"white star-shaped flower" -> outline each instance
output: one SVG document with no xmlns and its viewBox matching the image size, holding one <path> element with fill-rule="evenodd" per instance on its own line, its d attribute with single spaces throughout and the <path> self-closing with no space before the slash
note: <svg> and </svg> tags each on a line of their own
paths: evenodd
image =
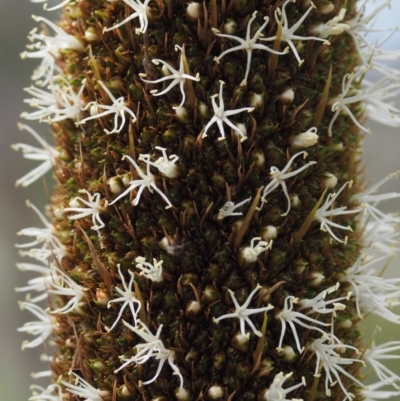
<svg viewBox="0 0 400 401">
<path fill-rule="evenodd" d="M 134 180 L 130 181 L 128 189 L 121 194 L 108 205 L 112 205 L 136 188 L 139 187 L 136 197 L 133 199 L 132 204 L 134 206 L 138 205 L 139 201 L 144 189 L 148 189 L 150 193 L 154 193 L 154 190 L 162 197 L 167 204 L 167 208 L 174 207 L 164 193 L 157 187 L 155 183 L 155 179 L 154 175 L 150 171 L 150 165 L 147 159 L 144 159 L 146 166 L 146 173 L 144 173 L 132 158 L 125 154 L 121 160 L 128 159 L 133 166 L 134 166 L 136 171 L 141 178 L 141 179 Z"/>
<path fill-rule="evenodd" d="M 344 240 L 339 239 L 332 231 L 331 227 L 352 231 L 351 227 L 342 225 L 335 223 L 331 220 L 331 217 L 359 213 L 363 209 L 347 210 L 347 206 L 343 206 L 338 208 L 332 209 L 332 207 L 337 198 L 348 184 L 351 188 L 352 182 L 346 182 L 339 190 L 337 193 L 330 193 L 327 197 L 325 203 L 317 210 L 315 214 L 314 219 L 320 221 L 320 228 L 322 231 L 326 231 L 337 241 L 343 243 L 347 243 L 347 235 Z"/>
<path fill-rule="evenodd" d="M 155 376 L 151 379 L 143 383 L 144 386 L 155 381 L 159 375 L 166 360 L 174 372 L 173 374 L 178 376 L 180 379 L 180 385 L 179 390 L 183 391 L 183 377 L 178 368 L 174 362 L 174 351 L 166 349 L 161 339 L 159 338 L 162 330 L 163 324 L 160 325 L 155 335 L 153 335 L 148 327 L 142 322 L 138 320 L 138 327 L 134 327 L 123 320 L 124 325 L 132 330 L 137 335 L 142 338 L 145 342 L 134 345 L 137 351 L 136 355 L 128 359 L 121 357 L 121 360 L 125 362 L 121 367 L 116 370 L 117 372 L 132 363 L 138 365 L 143 364 L 153 357 L 160 362 L 159 363 Z"/>
<path fill-rule="evenodd" d="M 44 5 L 44 10 L 51 11 L 61 8 L 65 6 L 70 3 L 71 0 L 64 0 L 59 4 L 50 8 L 48 8 L 48 4 L 46 3 Z M 33 3 L 43 3 L 48 1 L 49 0 L 29 0 Z"/>
<path fill-rule="evenodd" d="M 148 25 L 147 11 L 150 0 L 145 0 L 143 3 L 138 0 L 123 0 L 125 4 L 126 4 L 135 11 L 131 15 L 119 23 L 109 28 L 104 28 L 102 32 L 107 32 L 118 28 L 126 23 L 131 20 L 137 18 L 139 19 L 140 27 L 135 29 L 136 34 L 142 34 L 146 32 Z"/>
<path fill-rule="evenodd" d="M 293 162 L 298 156 L 303 155 L 303 158 L 307 157 L 307 152 L 301 151 L 292 156 L 284 168 L 281 170 L 274 166 L 270 167 L 270 174 L 272 181 L 264 188 L 263 193 L 261 197 L 261 205 L 259 208 L 260 210 L 267 201 L 265 198 L 277 188 L 281 186 L 285 196 L 288 202 L 288 207 L 285 213 L 281 214 L 281 216 L 285 216 L 289 213 L 291 206 L 291 202 L 290 197 L 288 193 L 286 185 L 285 180 L 294 176 L 298 174 L 312 165 L 317 163 L 315 161 L 311 161 L 298 169 L 294 171 L 288 172 Z"/>
<path fill-rule="evenodd" d="M 45 121 L 49 123 L 61 121 L 67 119 L 72 119 L 79 122 L 81 111 L 85 104 L 82 98 L 82 94 L 87 80 L 83 80 L 81 87 L 77 93 L 73 89 L 66 79 L 59 77 L 57 81 L 61 81 L 61 85 L 57 82 L 49 85 L 49 91 L 48 91 L 32 86 L 24 90 L 34 97 L 33 98 L 25 99 L 24 102 L 37 109 L 38 111 L 21 113 L 21 117 L 30 120 L 37 120 L 40 122 Z"/>
<path fill-rule="evenodd" d="M 118 263 L 118 270 L 121 281 L 122 282 L 123 290 L 118 287 L 114 287 L 115 291 L 119 293 L 121 297 L 113 299 L 108 302 L 107 306 L 109 309 L 112 303 L 119 302 L 123 302 L 123 304 L 120 308 L 119 314 L 113 324 L 109 330 L 110 331 L 114 328 L 120 319 L 124 310 L 128 306 L 130 308 L 134 322 L 135 328 L 137 325 L 137 316 L 141 307 L 141 302 L 137 298 L 135 293 L 132 289 L 134 278 L 134 274 L 130 271 L 128 271 L 131 277 L 128 285 L 126 284 L 125 279 Z M 135 309 L 135 304 L 137 305 Z"/>
<path fill-rule="evenodd" d="M 25 332 L 32 335 L 37 336 L 34 340 L 30 341 L 24 341 L 22 345 L 22 349 L 29 348 L 33 348 L 41 344 L 52 334 L 53 326 L 53 317 L 39 306 L 35 304 L 28 302 L 19 302 L 20 310 L 28 310 L 40 320 L 36 321 L 30 322 L 24 324 L 23 327 L 17 329 L 20 332 Z"/>
<path fill-rule="evenodd" d="M 154 257 L 153 260 L 153 264 L 146 262 L 146 258 L 140 256 L 135 259 L 135 261 L 137 264 L 136 266 L 140 271 L 139 275 L 141 275 L 154 282 L 161 282 L 164 280 L 162 274 L 162 268 L 163 260 L 157 261 Z"/>
<path fill-rule="evenodd" d="M 240 212 L 234 212 L 236 209 L 242 206 L 247 203 L 252 199 L 248 198 L 236 204 L 231 201 L 226 202 L 219 211 L 217 218 L 218 220 L 222 220 L 226 217 L 231 216 L 238 216 L 244 214 Z"/>
<path fill-rule="evenodd" d="M 239 319 L 240 323 L 240 330 L 242 335 L 249 338 L 249 333 L 246 334 L 245 329 L 245 322 L 249 325 L 255 335 L 261 337 L 262 333 L 258 330 L 256 328 L 252 322 L 249 317 L 250 315 L 268 311 L 274 308 L 270 304 L 265 307 L 252 309 L 248 307 L 257 291 L 262 288 L 260 285 L 257 285 L 255 289 L 251 292 L 249 296 L 243 305 L 239 305 L 237 301 L 233 292 L 229 288 L 228 290 L 235 307 L 235 312 L 224 315 L 217 318 L 213 318 L 213 321 L 217 323 L 221 320 L 229 318 L 235 318 Z"/>
<path fill-rule="evenodd" d="M 65 387 L 68 392 L 77 396 L 81 398 L 85 401 L 103 401 L 105 396 L 110 394 L 106 391 L 102 391 L 93 387 L 93 386 L 88 383 L 82 378 L 76 374 L 72 372 L 75 377 L 75 383 L 73 384 L 64 381 L 60 381 Z"/>
<path fill-rule="evenodd" d="M 42 147 L 42 149 L 26 144 L 18 143 L 11 146 L 15 151 L 21 150 L 25 159 L 44 161 L 43 163 L 16 181 L 16 186 L 26 187 L 47 173 L 56 163 L 57 159 L 59 156 L 59 152 L 51 146 L 44 140 L 29 126 L 22 124 L 18 124 L 18 129 L 28 131 L 39 143 Z"/>
<path fill-rule="evenodd" d="M 286 380 L 294 374 L 292 372 L 283 376 L 283 372 L 281 372 L 275 376 L 272 383 L 269 388 L 265 393 L 263 397 L 263 401 L 289 401 L 287 394 L 302 386 L 306 385 L 304 377 L 302 378 L 302 382 L 285 389 L 282 387 Z M 290 400 L 295 401 L 295 398 Z"/>
<path fill-rule="evenodd" d="M 32 79 L 38 85 L 45 86 L 51 82 L 54 76 L 54 71 L 61 72 L 60 68 L 56 65 L 55 60 L 59 57 L 61 49 L 69 49 L 79 51 L 85 50 L 82 43 L 75 37 L 66 33 L 63 29 L 44 17 L 32 16 L 33 19 L 37 22 L 42 22 L 49 26 L 56 34 L 54 37 L 48 36 L 42 33 L 37 33 L 37 29 L 32 30 L 28 36 L 29 42 L 36 42 L 27 46 L 28 50 L 33 50 L 24 52 L 20 55 L 23 59 L 28 58 L 35 58 L 42 59 L 40 66 L 35 70 Z"/>
<path fill-rule="evenodd" d="M 246 40 L 239 37 L 227 34 L 223 34 L 215 28 L 212 29 L 217 36 L 229 39 L 234 40 L 240 43 L 239 45 L 233 47 L 226 50 L 217 57 L 213 59 L 218 63 L 227 53 L 243 50 L 247 51 L 247 64 L 246 69 L 245 76 L 243 80 L 240 85 L 242 86 L 246 85 L 247 79 L 249 74 L 252 54 L 252 50 L 263 50 L 267 51 L 271 53 L 282 55 L 287 53 L 289 49 L 285 49 L 284 52 L 279 52 L 272 49 L 264 45 L 255 42 L 262 36 L 262 31 L 267 25 L 269 21 L 269 17 L 264 17 L 265 22 L 262 25 L 255 33 L 252 38 L 250 37 L 251 33 L 251 26 L 257 15 L 257 11 L 255 11 L 249 21 L 247 25 L 246 36 Z"/>
<path fill-rule="evenodd" d="M 281 27 L 281 41 L 287 43 L 290 47 L 299 63 L 299 66 L 303 64 L 304 60 L 301 59 L 299 55 L 295 45 L 293 41 L 300 40 L 298 41 L 314 40 L 324 42 L 322 43 L 330 45 L 330 42 L 324 39 L 317 37 L 307 37 L 299 36 L 294 34 L 304 21 L 315 6 L 313 3 L 303 15 L 293 26 L 289 28 L 289 24 L 288 19 L 286 13 L 286 7 L 290 2 L 294 2 L 297 0 L 288 0 L 283 4 L 282 10 L 278 7 L 275 12 L 275 17 L 276 21 Z M 265 41 L 275 41 L 276 36 L 266 38 L 260 38 L 260 40 Z"/>
<path fill-rule="evenodd" d="M 75 124 L 77 125 L 81 125 L 92 119 L 96 119 L 107 116 L 107 115 L 114 114 L 114 128 L 110 131 L 103 129 L 108 134 L 119 133 L 123 128 L 126 122 L 125 112 L 127 113 L 132 117 L 132 122 L 136 122 L 136 116 L 132 110 L 127 107 L 124 97 L 122 96 L 117 99 L 114 96 L 111 92 L 105 85 L 102 81 L 98 81 L 99 84 L 106 93 L 113 105 L 106 105 L 100 104 L 96 101 L 89 102 L 82 110 L 90 110 L 91 116 L 81 120 Z M 118 128 L 118 119 L 121 118 L 121 122 Z M 105 110 L 101 113 L 100 110 Z"/>
<path fill-rule="evenodd" d="M 169 80 L 173 80 L 163 91 L 153 90 L 150 92 L 155 96 L 160 96 L 165 94 L 175 86 L 179 84 L 181 95 L 182 93 L 182 100 L 179 106 L 175 106 L 172 108 L 176 109 L 183 106 L 186 96 L 184 88 L 185 80 L 188 79 L 197 82 L 201 80 L 198 72 L 194 77 L 190 75 L 185 73 L 184 59 L 185 57 L 184 49 L 177 45 L 175 45 L 175 50 L 181 50 L 182 54 L 180 60 L 179 70 L 177 70 L 164 61 L 160 59 L 153 59 L 152 62 L 156 65 L 162 64 L 163 68 L 163 72 L 165 71 L 166 76 L 162 78 L 152 81 L 144 79 L 146 76 L 146 74 L 139 74 L 142 80 L 147 83 L 153 84 L 158 83 Z"/>
<path fill-rule="evenodd" d="M 221 137 L 217 138 L 220 140 L 225 140 L 225 133 L 223 123 L 225 123 L 229 126 L 241 136 L 241 142 L 248 138 L 244 136 L 242 131 L 227 118 L 230 116 L 235 115 L 245 111 L 251 112 L 255 109 L 251 107 L 247 107 L 234 110 L 225 111 L 223 96 L 223 88 L 224 82 L 219 80 L 220 86 L 219 95 L 217 94 L 211 96 L 212 104 L 214 111 L 214 115 L 203 130 L 202 135 L 203 138 L 207 136 L 207 132 L 210 127 L 216 122 L 220 131 Z M 219 107 L 215 100 L 218 96 L 219 98 Z"/>
<path fill-rule="evenodd" d="M 100 216 L 100 214 L 105 212 L 107 205 L 107 199 L 102 207 L 100 203 L 101 202 L 100 193 L 96 193 L 92 195 L 86 190 L 84 189 L 79 191 L 80 193 L 84 193 L 88 196 L 88 200 L 78 197 L 74 198 L 70 203 L 71 207 L 63 209 L 66 212 L 77 212 L 77 214 L 67 217 L 70 219 L 78 219 L 87 217 L 92 215 L 92 221 L 93 225 L 91 228 L 94 230 L 99 230 L 105 227 L 105 225 Z M 80 206 L 80 202 L 87 206 L 86 208 Z"/>
</svg>

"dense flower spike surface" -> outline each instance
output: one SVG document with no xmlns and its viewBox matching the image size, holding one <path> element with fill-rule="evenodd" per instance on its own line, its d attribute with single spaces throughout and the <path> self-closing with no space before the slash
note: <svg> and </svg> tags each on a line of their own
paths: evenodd
<svg viewBox="0 0 400 401">
<path fill-rule="evenodd" d="M 400 174 L 394 172 L 370 187 L 360 180 L 359 155 L 366 116 L 390 126 L 400 126 L 400 111 L 390 102 L 400 91 L 400 75 L 382 62 L 400 56 L 400 52 L 385 52 L 378 47 L 395 31 L 389 29 L 378 44 L 367 39 L 375 17 L 390 1 L 380 5 L 369 16 L 355 0 L 233 0 L 200 2 L 184 0 L 66 0 L 48 8 L 46 0 L 30 0 L 50 10 L 65 10 L 59 25 L 43 17 L 33 17 L 42 26 L 30 32 L 28 49 L 21 57 L 39 59 L 25 103 L 34 108 L 20 116 L 53 129 L 55 145 L 48 144 L 31 126 L 19 125 L 41 145 L 40 149 L 22 142 L 12 146 L 27 158 L 42 163 L 17 181 L 17 186 L 29 186 L 53 169 L 57 182 L 46 216 L 28 202 L 44 226 L 24 228 L 18 234 L 30 237 L 30 242 L 17 245 L 29 262 L 17 264 L 20 270 L 38 274 L 16 290 L 28 294 L 20 306 L 38 318 L 17 330 L 34 338 L 23 342 L 23 348 L 45 347 L 48 367 L 32 376 L 51 381 L 47 386 L 33 384 L 31 401 L 170 401 L 256 401 L 386 399 L 399 394 L 400 376 L 384 365 L 386 360 L 399 358 L 400 342 L 395 340 L 382 344 L 362 338 L 356 323 L 373 313 L 399 324 L 400 318 L 391 308 L 400 302 L 400 279 L 386 279 L 379 273 L 393 255 L 400 253 L 399 216 L 381 212 L 380 202 L 400 197 L 400 192 L 378 193 L 382 185 Z M 379 380 L 369 387 L 363 384 L 362 365 L 375 372 Z M 364 78 L 370 69 L 381 75 L 374 84 Z"/>
</svg>

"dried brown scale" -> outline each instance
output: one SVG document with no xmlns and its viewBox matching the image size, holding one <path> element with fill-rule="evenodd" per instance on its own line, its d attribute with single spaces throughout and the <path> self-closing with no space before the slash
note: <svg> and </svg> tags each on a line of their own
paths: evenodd
<svg viewBox="0 0 400 401">
<path fill-rule="evenodd" d="M 325 277 L 323 287 L 327 288 L 338 281 L 338 272 L 347 269 L 358 248 L 360 232 L 349 233 L 349 244 L 330 243 L 329 234 L 321 234 L 318 223 L 312 226 L 298 245 L 294 246 L 291 239 L 323 192 L 319 179 L 327 170 L 339 178 L 339 186 L 351 178 L 356 183 L 339 197 L 338 204 L 353 207 L 352 194 L 359 191 L 357 160 L 349 171 L 349 160 L 356 159 L 361 135 L 346 116 L 338 117 L 332 138 L 325 135 L 331 116 L 328 106 L 319 127 L 320 139 L 308 152 L 306 161 L 298 159 L 292 165 L 293 171 L 312 159 L 318 162 L 288 182 L 289 192 L 299 196 L 301 206 L 282 218 L 286 200 L 279 189 L 269 195 L 267 205 L 255 215 L 240 245 L 245 247 L 264 225 L 272 224 L 280 228 L 273 249 L 245 268 L 240 267 L 236 248 L 228 240 L 232 235 L 234 217 L 216 221 L 215 217 L 227 198 L 227 184 L 233 201 L 238 202 L 254 194 L 269 178 L 270 166 L 284 167 L 290 157 L 288 137 L 310 128 L 331 63 L 333 68 L 331 97 L 338 95 L 342 75 L 359 62 L 341 56 L 352 51 L 351 39 L 344 34 L 332 41 L 332 47 L 318 54 L 325 62 L 308 63 L 320 50 L 321 43 L 305 42 L 305 64 L 300 70 L 292 54 L 280 57 L 274 78 L 269 79 L 267 62 L 270 55 L 260 50 L 254 54 L 247 88 L 239 86 L 244 74 L 243 58 L 240 52 L 228 54 L 217 66 L 212 58 L 231 45 L 231 41 L 210 34 L 209 27 L 214 25 L 210 13 L 216 2 L 205 2 L 205 19 L 198 25 L 185 18 L 186 1 L 151 2 L 152 14 L 146 35 L 134 35 L 135 20 L 114 31 L 102 33 L 102 29 L 124 19 L 130 8 L 119 2 L 83 1 L 68 7 L 61 26 L 88 46 L 84 53 L 64 51 L 59 64 L 77 86 L 86 77 L 85 100 L 109 104 L 109 100 L 95 81 L 100 78 L 116 97 L 124 95 L 138 119 L 118 134 L 106 135 L 102 129 L 110 127 L 110 119 L 93 120 L 76 129 L 70 122 L 62 122 L 55 130 L 56 145 L 65 152 L 65 158 L 55 169 L 59 184 L 52 199 L 52 207 L 66 207 L 82 188 L 99 193 L 111 202 L 114 198 L 107 185 L 108 179 L 125 175 L 134 180 L 137 173 L 121 156 L 128 154 L 136 160 L 140 154 L 150 153 L 154 160 L 160 155 L 154 146 L 167 147 L 167 154 L 179 154 L 180 177 L 169 180 L 153 169 L 157 186 L 167 194 L 175 208 L 165 210 L 165 201 L 145 190 L 137 207 L 129 206 L 134 195 L 126 197 L 107 209 L 101 243 L 89 220 L 53 220 L 68 254 L 61 263 L 64 271 L 88 289 L 84 315 L 55 315 L 63 330 L 55 334 L 56 352 L 60 356 L 51 364 L 55 381 L 61 374 L 66 381 L 68 370 L 81 371 L 84 378 L 97 388 L 110 391 L 110 399 L 124 400 L 121 389 L 124 384 L 128 386 L 131 400 L 149 400 L 162 395 L 171 400 L 179 381 L 166 367 L 156 382 L 141 388 L 137 383 L 153 377 L 158 363 L 155 359 L 138 366 L 131 365 L 116 375 L 120 356 L 132 357 L 132 348 L 141 340 L 121 324 L 108 333 L 103 326 L 110 326 L 118 314 L 117 304 L 108 309 L 97 304 L 96 293 L 98 287 L 113 297 L 113 287 L 121 285 L 116 268 L 119 263 L 126 279 L 135 268 L 134 259 L 138 256 L 163 260 L 164 280 L 162 284 L 153 283 L 136 274 L 135 280 L 146 303 L 147 324 L 153 333 L 163 323 L 162 339 L 166 347 L 175 351 L 175 360 L 194 399 L 208 400 L 207 389 L 216 382 L 225 388 L 225 400 L 256 400 L 273 379 L 273 373 L 294 371 L 293 385 L 304 375 L 308 384 L 313 382 L 314 367 L 307 352 L 290 364 L 282 360 L 276 349 L 281 327 L 275 317 L 287 295 L 313 297 L 320 291 L 307 286 L 312 272 L 322 272 Z M 273 361 L 273 371 L 259 371 L 251 375 L 258 338 L 252 334 L 245 353 L 231 340 L 239 326 L 234 318 L 214 324 L 211 318 L 231 312 L 233 306 L 227 289 L 233 290 L 241 305 L 257 284 L 269 288 L 284 280 L 268 299 L 276 308 L 269 314 L 262 359 Z M 181 100 L 176 87 L 162 98 L 149 95 L 150 90 L 162 86 L 143 83 L 137 74 L 145 72 L 149 81 L 161 77 L 160 69 L 149 61 L 154 58 L 160 58 L 178 66 L 179 54 L 173 50 L 175 44 L 184 45 L 191 74 L 200 73 L 201 81 L 194 84 L 196 100 L 208 106 L 210 114 L 206 119 L 189 106 L 187 121 L 179 120 L 170 106 Z M 228 134 L 225 141 L 217 141 L 217 125 L 211 128 L 206 139 L 197 138 L 212 114 L 210 96 L 218 92 L 221 77 L 225 82 L 224 99 L 229 108 L 247 107 L 251 92 L 263 95 L 264 105 L 250 114 L 244 113 L 233 119 L 254 128 L 254 136 L 241 144 Z M 256 31 L 267 14 L 270 18 L 269 35 L 277 31 L 273 11 L 285 1 L 249 1 L 228 0 L 225 11 L 218 3 L 216 17 L 219 29 L 226 18 L 234 18 L 238 26 L 236 34 L 244 35 L 250 15 L 259 10 L 251 32 Z M 94 246 L 98 259 L 106 268 L 112 280 L 112 286 L 105 285 L 81 229 L 87 234 Z M 170 254 L 159 247 L 159 241 L 167 235 L 182 246 L 177 255 Z M 308 7 L 299 2 L 288 7 L 289 21 L 296 22 Z M 194 317 L 184 312 L 188 302 L 196 300 L 196 291 L 201 299 L 201 312 Z M 295 91 L 294 102 L 284 105 L 276 100 L 286 87 Z M 337 329 L 336 335 L 357 346 L 359 333 Z M 322 16 L 313 11 L 298 34 L 305 34 Z M 83 33 L 90 27 L 94 28 L 100 40 L 88 44 Z M 254 165 L 252 158 L 259 148 L 265 155 L 264 167 Z M 296 274 L 295 266 L 300 257 L 308 264 L 303 274 Z M 356 227 L 356 217 L 337 218 L 337 222 Z M 347 152 L 332 152 L 331 145 L 341 141 Z M 299 329 L 304 344 L 316 334 Z M 322 379 L 315 399 L 326 399 Z M 267 305 L 260 293 L 253 302 L 254 307 Z M 339 400 L 343 395 L 337 385 L 330 400 Z M 290 396 L 306 399 L 307 394 L 300 388 Z M 357 321 L 353 313 L 343 312 L 339 318 Z M 263 314 L 252 318 L 258 328 L 263 324 Z M 335 11 L 326 20 L 335 15 L 345 2 L 337 1 Z M 344 385 L 351 391 L 355 385 L 343 377 Z M 204 294 L 211 285 L 214 293 L 211 300 Z M 294 345 L 292 334 L 286 334 L 285 343 Z M 354 1 L 348 1 L 347 8 L 351 17 Z M 345 295 L 348 289 L 343 286 L 336 295 Z M 124 312 L 124 320 L 131 321 L 130 312 Z"/>
</svg>

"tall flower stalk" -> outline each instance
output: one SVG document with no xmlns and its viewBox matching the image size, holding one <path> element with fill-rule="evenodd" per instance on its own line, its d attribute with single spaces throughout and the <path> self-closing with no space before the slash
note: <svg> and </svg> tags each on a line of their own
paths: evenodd
<svg viewBox="0 0 400 401">
<path fill-rule="evenodd" d="M 367 38 L 375 17 L 390 1 L 368 16 L 364 5 L 352 0 L 250 0 L 208 0 L 201 2 L 181 0 L 69 0 L 47 10 L 64 8 L 60 23 L 34 16 L 39 26 L 29 34 L 31 43 L 21 57 L 39 59 L 26 103 L 34 109 L 20 117 L 50 125 L 55 142 L 49 145 L 31 126 L 20 124 L 42 147 L 19 143 L 13 148 L 42 163 L 16 182 L 21 186 L 31 185 L 52 168 L 56 182 L 46 216 L 29 203 L 45 226 L 21 229 L 20 235 L 30 237 L 31 242 L 21 244 L 21 255 L 32 259 L 18 267 L 39 274 L 18 291 L 35 293 L 19 305 L 38 318 L 18 330 L 35 337 L 24 342 L 24 348 L 46 345 L 49 369 L 35 375 L 49 379 L 47 388 L 33 384 L 31 401 L 216 400 L 236 401 L 338 400 L 390 398 L 398 393 L 399 376 L 384 365 L 400 349 L 399 340 L 380 345 L 363 338 L 357 323 L 374 312 L 400 324 L 392 306 L 398 304 L 400 279 L 383 279 L 380 271 L 399 248 L 399 217 L 381 212 L 379 202 L 399 197 L 399 193 L 375 194 L 393 174 L 371 186 L 361 180 L 360 152 L 367 116 L 391 126 L 399 124 L 400 112 L 390 101 L 400 92 L 400 78 L 381 62 L 400 54 L 386 53 Z M 368 388 L 364 383 L 363 365 L 376 372 L 380 381 Z M 370 69 L 382 76 L 375 84 L 364 79 Z"/>
</svg>

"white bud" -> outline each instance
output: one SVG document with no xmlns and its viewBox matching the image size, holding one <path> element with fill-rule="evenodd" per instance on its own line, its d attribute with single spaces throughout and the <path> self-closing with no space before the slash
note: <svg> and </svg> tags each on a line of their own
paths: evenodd
<svg viewBox="0 0 400 401">
<path fill-rule="evenodd" d="M 278 231 L 276 226 L 270 225 L 263 227 L 261 232 L 261 236 L 263 240 L 268 241 L 272 239 L 275 239 L 277 236 Z"/>
<path fill-rule="evenodd" d="M 191 397 L 189 391 L 184 388 L 180 388 L 175 391 L 175 396 L 178 401 L 189 401 Z"/>
<path fill-rule="evenodd" d="M 108 184 L 110 188 L 111 193 L 115 195 L 119 195 L 123 190 L 120 179 L 117 177 L 113 177 L 108 180 Z"/>
<path fill-rule="evenodd" d="M 330 14 L 333 10 L 334 12 L 335 7 L 333 3 L 329 2 L 323 2 L 323 3 L 318 5 L 317 7 L 319 12 L 322 14 Z"/>
<path fill-rule="evenodd" d="M 201 4 L 196 2 L 192 2 L 188 4 L 186 11 L 186 18 L 190 21 L 196 21 L 203 16 L 203 9 Z"/>
<path fill-rule="evenodd" d="M 325 278 L 325 277 L 322 273 L 318 272 L 314 272 L 309 275 L 310 282 L 309 280 L 308 285 L 311 287 L 319 287 Z"/>
<path fill-rule="evenodd" d="M 210 387 L 208 391 L 208 395 L 211 399 L 216 400 L 217 400 L 223 397 L 224 395 L 224 391 L 222 387 L 217 385 L 214 385 Z"/>
<path fill-rule="evenodd" d="M 249 98 L 249 106 L 255 109 L 261 108 L 262 107 L 264 102 L 263 97 L 262 95 L 252 92 Z"/>
<path fill-rule="evenodd" d="M 95 42 L 99 41 L 99 37 L 96 31 L 93 27 L 89 27 L 85 32 L 84 37 L 85 35 L 85 39 L 89 42 Z"/>
<path fill-rule="evenodd" d="M 198 314 L 201 310 L 201 304 L 197 301 L 189 301 L 187 305 L 186 306 L 186 313 L 191 315 L 195 315 Z"/>
<path fill-rule="evenodd" d="M 323 174 L 322 186 L 325 188 L 332 189 L 336 186 L 338 181 L 337 177 L 332 174 L 328 172 L 327 172 Z"/>
<path fill-rule="evenodd" d="M 174 108 L 176 115 L 177 120 L 185 124 L 189 122 L 188 116 L 188 112 L 186 108 L 182 106 L 183 107 L 178 107 Z"/>
<path fill-rule="evenodd" d="M 298 148 L 305 148 L 310 147 L 314 145 L 318 142 L 317 127 L 313 127 L 302 133 L 296 136 L 295 137 L 292 143 L 292 146 Z"/>
<path fill-rule="evenodd" d="M 283 347 L 278 350 L 278 353 L 281 358 L 286 362 L 289 363 L 293 362 L 296 358 L 297 356 L 295 352 L 292 347 L 288 345 L 284 345 Z"/>
<path fill-rule="evenodd" d="M 234 35 L 237 29 L 237 25 L 236 21 L 232 20 L 233 19 L 229 19 L 224 23 L 223 27 L 223 31 L 225 34 Z"/>
<path fill-rule="evenodd" d="M 278 96 L 278 100 L 283 103 L 286 104 L 288 104 L 292 102 L 294 98 L 295 93 L 294 93 L 293 89 L 289 88 L 290 89 L 287 89 Z"/>
<path fill-rule="evenodd" d="M 237 131 L 233 130 L 234 135 L 236 135 L 239 139 L 242 138 L 247 137 L 247 129 L 245 124 L 239 123 L 235 123 L 236 127 L 238 128 L 242 135 L 240 135 Z"/>
<path fill-rule="evenodd" d="M 254 151 L 251 156 L 251 161 L 254 162 L 255 166 L 261 169 L 265 167 L 265 157 L 264 153 L 261 149 L 257 149 L 259 150 Z"/>
</svg>

